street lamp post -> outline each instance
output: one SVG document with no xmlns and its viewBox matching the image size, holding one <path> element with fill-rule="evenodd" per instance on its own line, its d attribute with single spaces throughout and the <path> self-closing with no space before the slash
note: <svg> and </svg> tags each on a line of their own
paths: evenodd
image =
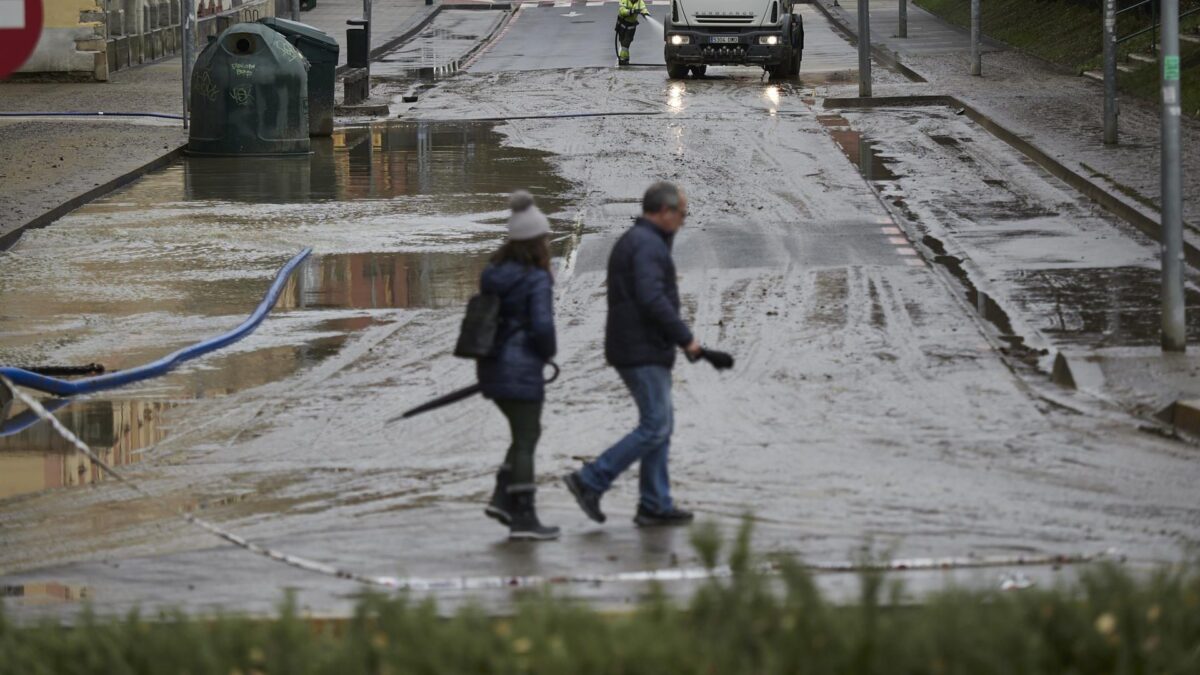
<svg viewBox="0 0 1200 675">
<path fill-rule="evenodd" d="M 980 4 L 981 0 L 971 0 L 970 52 L 971 63 L 970 68 L 970 74 L 974 76 L 981 76 L 981 52 L 980 17 L 981 9 Z"/>
<path fill-rule="evenodd" d="M 181 0 L 181 38 L 182 42 L 181 59 L 182 92 L 183 102 L 182 110 L 183 124 L 184 129 L 189 128 L 190 106 L 190 82 L 195 55 L 196 12 L 193 0 Z"/>
<path fill-rule="evenodd" d="M 1162 347 L 1164 351 L 1183 352 L 1186 348 L 1185 302 L 1183 276 L 1184 257 L 1182 235 L 1181 156 L 1181 101 L 1179 39 L 1179 0 L 1162 0 L 1161 25 L 1162 108 L 1161 113 L 1161 203 L 1162 225 Z"/>
<path fill-rule="evenodd" d="M 1104 107 L 1103 142 L 1108 145 L 1114 145 L 1118 143 L 1118 118 L 1117 75 L 1116 20 L 1116 0 L 1104 0 L 1103 51 Z"/>
<path fill-rule="evenodd" d="M 869 5 L 868 0 L 858 0 L 858 51 L 859 73 L 859 97 L 872 97 L 870 41 L 870 28 Z"/>
</svg>

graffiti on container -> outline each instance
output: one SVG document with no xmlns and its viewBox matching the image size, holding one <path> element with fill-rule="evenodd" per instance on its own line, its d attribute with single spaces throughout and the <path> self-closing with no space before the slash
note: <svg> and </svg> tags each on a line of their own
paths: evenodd
<svg viewBox="0 0 1200 675">
<path fill-rule="evenodd" d="M 220 93 L 220 89 L 212 79 L 211 71 L 206 69 L 198 72 L 196 76 L 195 87 L 196 93 L 205 98 L 211 102 L 215 102 Z"/>
<path fill-rule="evenodd" d="M 238 85 L 230 89 L 230 95 L 237 104 L 241 106 L 249 106 L 253 101 L 253 95 L 250 85 Z"/>
<path fill-rule="evenodd" d="M 231 66 L 234 75 L 247 78 L 253 76 L 256 65 L 255 63 L 232 63 Z"/>
<path fill-rule="evenodd" d="M 280 43 L 280 55 L 288 62 L 294 62 L 303 58 L 299 51 L 289 42 L 284 41 Z"/>
</svg>

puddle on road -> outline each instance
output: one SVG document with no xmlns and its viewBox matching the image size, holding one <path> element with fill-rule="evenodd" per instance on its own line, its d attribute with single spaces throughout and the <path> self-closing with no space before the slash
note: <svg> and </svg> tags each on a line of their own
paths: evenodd
<svg viewBox="0 0 1200 675">
<path fill-rule="evenodd" d="M 0 499 L 41 490 L 87 485 L 103 480 L 101 469 L 45 424 L 37 424 L 14 435 L 0 437 Z M 161 419 L 164 413 L 176 404 L 164 401 L 142 400 L 87 400 L 61 409 L 56 414 L 63 424 L 85 442 L 110 466 L 120 466 L 139 461 L 138 452 L 162 438 Z"/>
<path fill-rule="evenodd" d="M 1075 345 L 1093 347 L 1118 346 L 1158 346 L 1161 342 L 1161 275 L 1158 269 L 1139 267 L 1116 267 L 1110 268 L 1060 269 L 1027 272 L 1014 278 L 1020 290 L 1017 300 L 1026 305 L 1041 319 L 1040 329 L 1057 340 Z M 1190 339 L 1200 335 L 1200 291 L 1189 285 L 1185 287 L 1187 329 Z"/>
<path fill-rule="evenodd" d="M 844 117 L 834 114 L 823 114 L 817 116 L 818 121 L 827 131 L 847 158 L 851 161 L 866 180 L 874 182 L 895 180 L 901 176 L 893 172 L 890 166 L 891 162 L 885 157 L 877 153 L 873 143 L 860 132 L 853 129 Z"/>
<path fill-rule="evenodd" d="M 249 340 L 127 393 L 131 400 L 88 399 L 60 410 L 65 424 L 117 466 L 138 460 L 136 451 L 153 444 L 165 433 L 161 418 L 190 399 L 217 396 L 285 378 L 336 353 L 349 335 L 381 319 L 355 310 L 456 306 L 474 292 L 479 273 L 503 236 L 508 192 L 521 186 L 530 189 L 548 215 L 568 209 L 573 186 L 557 175 L 547 153 L 507 146 L 491 123 L 387 123 L 338 129 L 306 158 L 188 158 L 84 207 L 50 227 L 29 233 L 9 252 L 0 252 L 0 364 L 103 363 L 110 371 L 141 364 L 235 324 L 257 304 L 279 265 L 303 244 L 317 250 L 293 276 L 272 318 Z M 99 471 L 41 424 L 0 438 L 0 497 L 93 483 Z M 565 256 L 578 237 L 557 237 L 554 254 Z M 557 235 L 570 231 L 571 224 L 551 216 Z"/>
</svg>

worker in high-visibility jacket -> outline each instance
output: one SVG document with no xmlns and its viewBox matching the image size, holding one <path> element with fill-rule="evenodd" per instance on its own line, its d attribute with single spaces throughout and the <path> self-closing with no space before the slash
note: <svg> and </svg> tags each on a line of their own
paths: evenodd
<svg viewBox="0 0 1200 675">
<path fill-rule="evenodd" d="M 629 50 L 635 35 L 639 17 L 650 15 L 644 0 L 620 0 L 619 5 L 617 22 L 615 28 L 620 46 L 618 53 L 619 65 L 627 65 L 629 61 Z"/>
</svg>

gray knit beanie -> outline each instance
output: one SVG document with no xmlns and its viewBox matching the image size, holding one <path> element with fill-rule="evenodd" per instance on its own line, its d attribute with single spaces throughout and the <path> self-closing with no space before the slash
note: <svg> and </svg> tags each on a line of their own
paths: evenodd
<svg viewBox="0 0 1200 675">
<path fill-rule="evenodd" d="M 508 220 L 508 241 L 525 241 L 534 239 L 550 233 L 550 224 L 547 217 L 538 209 L 531 194 L 524 190 L 516 190 L 510 197 L 510 205 L 512 212 Z"/>
</svg>

